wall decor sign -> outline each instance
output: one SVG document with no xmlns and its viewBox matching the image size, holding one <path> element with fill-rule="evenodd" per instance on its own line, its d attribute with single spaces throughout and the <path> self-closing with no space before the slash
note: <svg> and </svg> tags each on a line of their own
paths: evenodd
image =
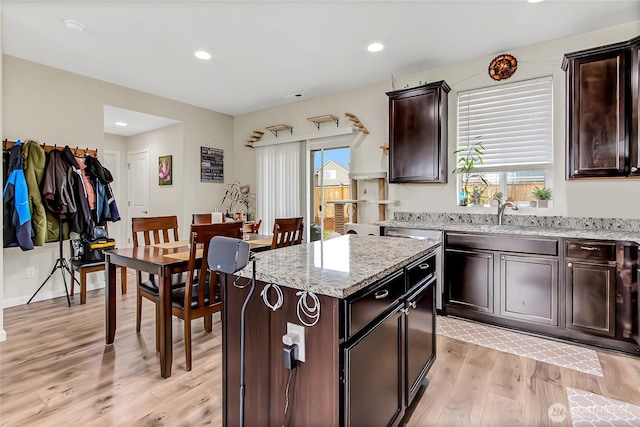
<svg viewBox="0 0 640 427">
<path fill-rule="evenodd" d="M 493 59 L 490 64 L 488 68 L 489 76 L 493 79 L 497 81 L 509 78 L 514 74 L 517 68 L 517 61 L 515 57 L 509 54 L 502 54 Z"/>
<path fill-rule="evenodd" d="M 210 147 L 201 147 L 201 182 L 224 183 L 224 170 L 223 166 L 224 160 L 224 150 Z"/>
<path fill-rule="evenodd" d="M 165 156 L 159 156 L 159 185 L 162 186 L 168 185 L 172 185 L 172 155 Z"/>
</svg>

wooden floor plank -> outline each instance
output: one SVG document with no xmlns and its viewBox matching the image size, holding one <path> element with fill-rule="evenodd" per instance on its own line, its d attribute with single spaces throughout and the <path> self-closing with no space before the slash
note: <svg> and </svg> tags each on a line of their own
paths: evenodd
<svg viewBox="0 0 640 427">
<path fill-rule="evenodd" d="M 193 426 L 222 424 L 221 324 L 219 315 L 214 316 L 213 333 L 207 334 L 199 320 L 193 323 L 193 371 L 185 371 L 183 330 L 181 321 L 173 319 L 174 363 L 171 378 L 160 378 L 159 357 L 155 350 L 155 332 L 153 305 L 144 300 L 142 329 L 140 334 L 135 333 L 135 287 L 128 294 L 117 296 L 117 314 L 118 328 L 114 345 L 106 346 L 104 340 L 104 290 L 88 291 L 87 305 L 80 305 L 77 294 L 68 308 L 65 297 L 4 309 L 4 326 L 9 338 L 0 345 L 0 426 Z M 565 387 L 572 387 L 640 405 L 640 358 L 610 352 L 598 351 L 605 377 L 597 377 L 444 337 L 438 335 L 437 360 L 428 375 L 429 385 L 418 397 L 406 422 L 409 426 L 551 426 L 570 426 L 570 421 L 552 424 L 547 413 L 550 405 L 557 402 L 567 405 Z M 130 282 L 136 283 L 132 272 Z"/>
</svg>

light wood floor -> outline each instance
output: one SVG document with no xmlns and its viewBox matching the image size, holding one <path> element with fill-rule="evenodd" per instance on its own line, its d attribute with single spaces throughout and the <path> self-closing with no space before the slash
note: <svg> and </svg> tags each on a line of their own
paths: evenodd
<svg viewBox="0 0 640 427">
<path fill-rule="evenodd" d="M 174 362 L 171 378 L 164 380 L 160 379 L 158 355 L 155 351 L 153 305 L 143 300 L 143 327 L 140 336 L 135 333 L 135 288 L 126 295 L 118 297 L 118 328 L 114 346 L 104 344 L 104 294 L 102 290 L 88 292 L 87 305 L 79 305 L 78 294 L 69 309 L 64 298 L 9 308 L 4 311 L 4 325 L 8 339 L 0 345 L 0 426 L 176 426 L 221 425 L 221 330 L 219 316 L 215 317 L 213 335 L 206 334 L 201 321 L 194 322 L 193 371 L 185 371 L 182 322 L 174 319 Z M 438 357 L 429 374 L 430 384 L 421 397 L 408 422 L 409 426 L 567 426 L 571 423 L 552 423 L 547 416 L 547 408 L 558 401 L 568 407 L 565 387 L 569 386 L 640 405 L 640 359 L 606 352 L 598 352 L 605 376 L 598 377 L 438 336 Z"/>
</svg>

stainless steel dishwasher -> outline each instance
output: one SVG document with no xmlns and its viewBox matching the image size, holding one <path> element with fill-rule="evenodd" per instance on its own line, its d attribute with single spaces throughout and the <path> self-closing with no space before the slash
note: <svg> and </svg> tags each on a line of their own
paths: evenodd
<svg viewBox="0 0 640 427">
<path fill-rule="evenodd" d="M 381 235 L 390 237 L 409 238 L 422 240 L 437 241 L 442 243 L 443 239 L 443 232 L 440 230 L 435 230 L 395 227 L 381 227 Z M 442 302 L 443 298 L 441 274 L 443 270 L 443 265 L 442 246 L 438 246 L 436 250 L 436 307 L 438 311 L 442 311 L 443 306 Z"/>
</svg>

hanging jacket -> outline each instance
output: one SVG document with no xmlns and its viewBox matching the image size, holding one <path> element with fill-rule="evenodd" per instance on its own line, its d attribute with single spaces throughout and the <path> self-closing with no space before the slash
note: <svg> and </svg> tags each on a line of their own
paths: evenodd
<svg viewBox="0 0 640 427">
<path fill-rule="evenodd" d="M 68 181 L 68 173 L 70 166 L 65 160 L 61 151 L 55 149 L 49 152 L 42 185 L 42 193 L 46 208 L 52 213 L 70 215 L 75 214 L 77 209 L 75 200 Z"/>
<path fill-rule="evenodd" d="M 36 246 L 42 246 L 46 240 L 47 226 L 46 211 L 42 199 L 40 188 L 44 173 L 46 162 L 46 155 L 45 151 L 38 142 L 31 140 L 27 140 L 23 145 L 22 152 L 24 164 L 24 173 L 28 189 L 29 203 L 33 232 L 33 244 Z"/>
<path fill-rule="evenodd" d="M 33 250 L 31 218 L 29 207 L 29 200 L 28 189 L 23 169 L 22 160 L 22 147 L 19 139 L 11 149 L 10 162 L 10 173 L 3 192 L 3 200 L 4 208 L 3 217 L 4 221 L 3 228 L 3 247 L 8 247 L 19 246 L 24 251 L 29 250 Z"/>
<path fill-rule="evenodd" d="M 98 224 L 102 224 L 105 221 L 118 221 L 121 219 L 110 183 L 114 181 L 111 173 L 107 168 L 103 167 L 97 158 L 87 155 L 85 158 L 86 172 L 95 188 L 97 195 L 97 209 L 96 218 Z M 106 198 L 106 205 L 107 209 L 105 209 L 104 200 L 99 199 L 104 195 Z"/>
<path fill-rule="evenodd" d="M 71 190 L 76 202 L 77 212 L 71 217 L 70 230 L 78 233 L 82 235 L 86 234 L 92 230 L 95 224 L 93 220 L 89 203 L 88 191 L 95 192 L 92 188 L 90 190 L 86 188 L 86 183 L 82 175 L 82 172 L 76 159 L 68 146 L 65 146 L 62 152 L 62 157 L 69 166 L 68 173 L 68 180 Z"/>
</svg>

